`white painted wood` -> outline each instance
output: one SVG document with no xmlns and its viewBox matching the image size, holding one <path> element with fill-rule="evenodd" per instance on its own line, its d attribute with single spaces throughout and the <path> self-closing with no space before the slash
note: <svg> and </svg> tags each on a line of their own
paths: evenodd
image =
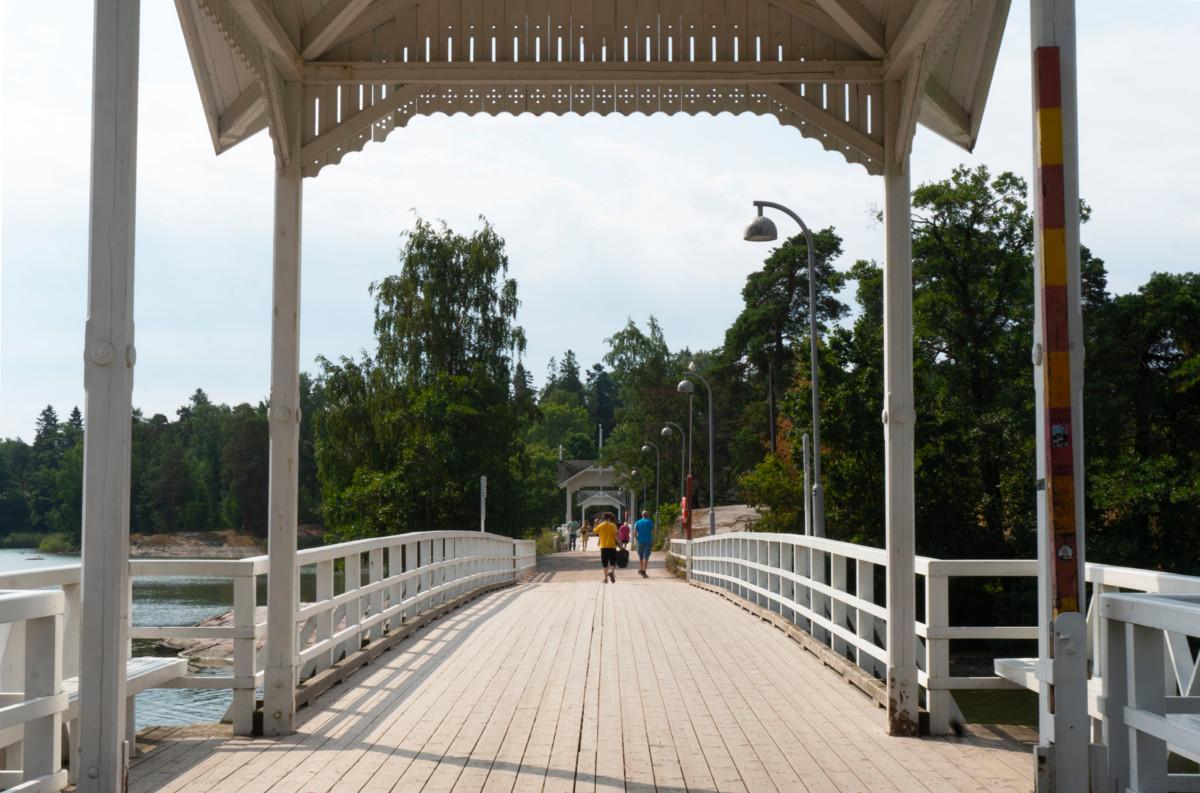
<svg viewBox="0 0 1200 793">
<path fill-rule="evenodd" d="M 271 378 L 269 418 L 270 434 L 268 634 L 263 729 L 266 735 L 286 735 L 292 733 L 295 709 L 294 690 L 297 680 L 295 615 L 298 605 L 296 578 L 298 511 L 298 446 L 300 421 L 299 388 L 299 344 L 302 187 L 299 159 L 294 157 L 290 163 L 276 162 Z M 301 87 L 289 83 L 284 90 L 284 105 L 291 151 L 299 151 Z"/>
<path fill-rule="evenodd" d="M 394 83 L 448 86 L 455 85 L 531 84 L 535 85 L 558 82 L 609 82 L 630 84 L 731 85 L 819 82 L 877 83 L 882 75 L 882 62 L 877 60 L 829 60 L 825 61 L 699 62 L 608 62 L 490 63 L 485 70 L 469 62 L 423 62 L 395 63 L 332 61 L 309 62 L 304 66 L 303 79 L 307 85 L 333 85 L 355 83 Z"/>
<path fill-rule="evenodd" d="M 129 617 L 127 609 L 130 450 L 134 349 L 133 308 L 139 26 L 140 0 L 95 0 L 88 304 L 84 352 L 85 413 L 82 527 L 83 534 L 81 680 L 82 714 L 79 791 L 116 791 L 124 773 L 125 663 Z"/>
<path fill-rule="evenodd" d="M 824 10 L 864 52 L 873 57 L 882 58 L 886 52 L 882 23 L 857 0 L 814 0 L 815 4 Z"/>
<path fill-rule="evenodd" d="M 303 60 L 313 60 L 324 54 L 338 38 L 374 0 L 330 0 L 304 27 L 301 38 L 303 46 L 299 54 Z"/>
<path fill-rule="evenodd" d="M 915 626 L 915 531 L 914 460 L 915 448 L 912 347 L 913 342 L 910 178 L 907 155 L 901 156 L 897 152 L 910 144 L 898 127 L 902 100 L 902 84 L 892 80 L 884 85 L 885 162 L 884 185 L 884 213 L 886 248 L 884 275 L 884 378 L 885 498 L 887 565 L 887 618 L 889 733 L 917 735 L 917 674 Z"/>
</svg>

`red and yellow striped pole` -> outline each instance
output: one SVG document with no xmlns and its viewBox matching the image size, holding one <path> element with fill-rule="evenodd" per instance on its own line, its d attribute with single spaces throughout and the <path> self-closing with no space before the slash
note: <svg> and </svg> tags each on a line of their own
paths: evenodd
<svg viewBox="0 0 1200 793">
<path fill-rule="evenodd" d="M 1038 286 L 1041 292 L 1043 417 L 1046 505 L 1050 561 L 1050 592 L 1053 616 L 1069 611 L 1080 611 L 1080 550 L 1077 539 L 1075 450 L 1077 435 L 1072 416 L 1072 391 L 1070 315 L 1067 221 L 1069 211 L 1078 211 L 1067 206 L 1064 171 L 1064 137 L 1060 48 L 1044 45 L 1034 50 L 1038 183 L 1037 210 Z"/>
</svg>

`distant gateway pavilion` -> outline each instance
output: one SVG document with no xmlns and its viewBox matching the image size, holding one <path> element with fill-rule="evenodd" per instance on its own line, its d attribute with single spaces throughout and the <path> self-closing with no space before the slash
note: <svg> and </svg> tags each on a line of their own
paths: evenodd
<svg viewBox="0 0 1200 793">
<path fill-rule="evenodd" d="M 771 116 L 884 180 L 885 249 L 884 432 L 886 452 L 888 725 L 895 734 L 915 734 L 918 706 L 915 618 L 911 272 L 909 151 L 918 122 L 969 151 L 976 142 L 1009 6 L 1006 0 L 440 0 L 175 0 L 214 149 L 218 155 L 266 127 L 272 139 L 276 164 L 270 409 L 269 602 L 263 729 L 268 736 L 292 733 L 297 679 L 296 580 L 299 307 L 302 181 L 413 118 L 434 113 L 752 113 Z M 86 397 L 83 594 L 80 791 L 118 790 L 123 766 L 128 609 L 128 500 L 134 347 L 133 287 L 139 0 L 96 0 L 88 315 L 85 331 Z M 1082 599 L 1082 451 L 1071 428 L 1079 425 L 1082 381 L 1079 302 L 1074 0 L 1031 0 L 1038 270 L 1035 381 L 1038 393 L 1039 517 L 1044 597 L 1040 615 L 1040 656 L 1050 658 L 1050 621 L 1077 613 Z M 1079 771 L 1069 759 L 1086 758 L 1085 713 L 1049 712 L 1050 684 L 1041 682 L 1043 743 L 1059 739 L 1059 778 Z"/>
</svg>

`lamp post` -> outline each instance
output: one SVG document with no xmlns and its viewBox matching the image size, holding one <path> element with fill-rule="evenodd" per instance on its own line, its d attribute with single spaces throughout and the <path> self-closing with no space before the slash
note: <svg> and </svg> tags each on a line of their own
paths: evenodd
<svg viewBox="0 0 1200 793">
<path fill-rule="evenodd" d="M 674 422 L 668 421 L 664 421 L 665 426 L 661 429 L 661 436 L 665 438 L 670 436 L 677 431 L 680 437 L 681 450 L 680 500 L 684 497 L 685 493 L 686 463 L 686 446 L 687 442 L 686 433 L 680 425 Z"/>
<path fill-rule="evenodd" d="M 711 387 L 707 380 L 696 371 L 695 361 L 691 361 L 689 365 L 689 370 L 678 384 L 677 389 L 680 393 L 685 393 L 691 396 L 695 391 L 694 383 L 688 378 L 694 377 L 700 380 L 706 388 L 708 399 L 708 444 L 709 448 L 708 461 L 709 507 L 709 536 L 716 535 L 715 522 L 714 483 L 715 476 L 714 461 L 714 441 L 713 396 Z"/>
<path fill-rule="evenodd" d="M 783 205 L 766 201 L 754 201 L 753 205 L 758 209 L 758 215 L 745 229 L 744 240 L 758 242 L 775 241 L 779 236 L 774 222 L 763 215 L 763 208 L 776 209 L 788 215 L 801 227 L 805 240 L 808 264 L 809 316 L 813 438 L 813 535 L 825 537 L 824 500 L 821 478 L 820 445 L 819 379 L 817 347 L 818 341 L 816 319 L 815 256 L 813 240 L 810 230 L 798 215 Z"/>
<path fill-rule="evenodd" d="M 655 517 L 655 524 L 657 527 L 659 520 L 660 498 L 660 451 L 656 444 L 651 441 L 646 441 L 640 450 L 645 453 L 653 449 L 655 453 L 656 465 L 656 485 L 655 492 L 656 496 L 654 513 Z"/>
</svg>

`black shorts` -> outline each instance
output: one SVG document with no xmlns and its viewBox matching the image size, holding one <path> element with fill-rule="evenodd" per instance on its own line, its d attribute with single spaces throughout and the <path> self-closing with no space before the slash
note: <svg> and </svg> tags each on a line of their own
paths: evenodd
<svg viewBox="0 0 1200 793">
<path fill-rule="evenodd" d="M 607 567 L 612 567 L 616 566 L 617 552 L 617 548 L 601 548 L 601 558 L 602 566 Z"/>
</svg>

